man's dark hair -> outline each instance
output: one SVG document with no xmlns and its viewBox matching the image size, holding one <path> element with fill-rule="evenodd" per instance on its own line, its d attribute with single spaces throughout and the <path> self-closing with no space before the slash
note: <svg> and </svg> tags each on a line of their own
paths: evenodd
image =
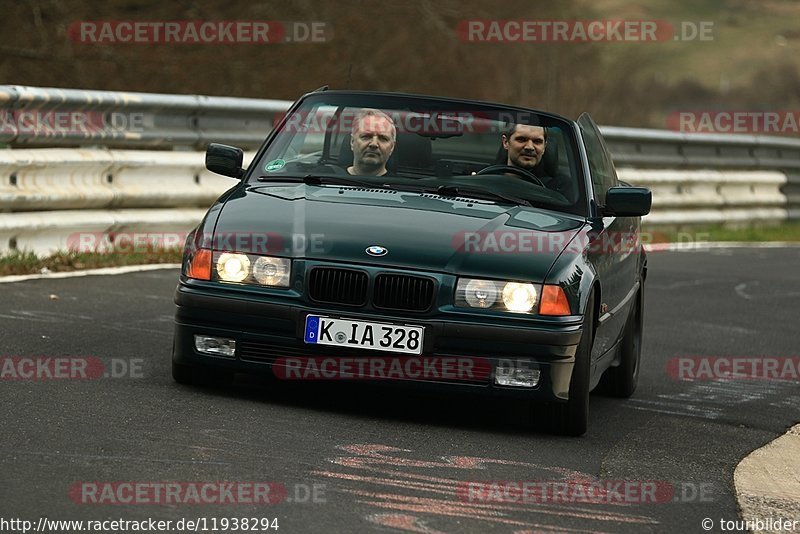
<svg viewBox="0 0 800 534">
<path fill-rule="evenodd" d="M 515 131 L 518 123 L 507 123 L 505 128 L 502 131 L 502 135 L 509 139 L 511 138 Z M 543 128 L 545 142 L 547 141 L 548 133 L 548 128 L 542 126 L 538 126 Z M 537 126 L 535 125 L 529 125 L 532 126 Z"/>
</svg>

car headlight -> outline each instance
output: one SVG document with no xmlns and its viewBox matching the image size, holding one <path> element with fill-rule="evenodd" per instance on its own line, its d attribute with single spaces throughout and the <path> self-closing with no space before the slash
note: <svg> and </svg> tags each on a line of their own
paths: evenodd
<svg viewBox="0 0 800 534">
<path fill-rule="evenodd" d="M 533 284 L 527 283 L 516 283 L 512 282 L 505 284 L 502 294 L 502 299 L 504 304 L 509 311 L 518 312 L 530 312 L 536 304 L 538 295 L 536 289 Z"/>
<path fill-rule="evenodd" d="M 539 290 L 540 286 L 529 283 L 498 281 L 474 279 L 459 279 L 457 284 L 456 291 L 455 305 L 463 307 L 492 309 L 522 313 L 528 313 L 534 310 L 539 300 Z"/>
<path fill-rule="evenodd" d="M 249 254 L 218 251 L 214 253 L 215 275 L 214 279 L 225 282 L 241 283 L 274 287 L 289 287 L 291 274 L 291 259 Z"/>
<path fill-rule="evenodd" d="M 222 253 L 217 260 L 216 265 L 217 274 L 223 281 L 234 282 L 242 282 L 249 276 L 250 266 L 250 260 L 245 254 L 233 253 Z"/>
<path fill-rule="evenodd" d="M 466 284 L 463 289 L 463 298 L 469 306 L 479 308 L 490 308 L 496 303 L 499 292 L 495 282 L 483 280 L 465 280 Z"/>
<path fill-rule="evenodd" d="M 285 258 L 280 258 L 261 256 L 256 259 L 253 265 L 252 274 L 254 279 L 259 283 L 266 286 L 289 287 L 291 261 Z"/>
</svg>

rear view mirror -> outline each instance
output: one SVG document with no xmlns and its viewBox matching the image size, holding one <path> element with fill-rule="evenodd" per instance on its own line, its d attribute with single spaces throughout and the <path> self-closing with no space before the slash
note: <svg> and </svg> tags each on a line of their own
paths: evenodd
<svg viewBox="0 0 800 534">
<path fill-rule="evenodd" d="M 611 188 L 607 191 L 604 211 L 604 215 L 623 217 L 634 217 L 643 216 L 649 213 L 652 205 L 652 194 L 649 189 L 641 187 L 620 186 Z"/>
<path fill-rule="evenodd" d="M 207 149 L 205 160 L 206 168 L 211 171 L 221 175 L 239 179 L 244 175 L 244 169 L 242 168 L 243 160 L 243 152 L 240 148 L 214 143 L 210 143 Z"/>
</svg>

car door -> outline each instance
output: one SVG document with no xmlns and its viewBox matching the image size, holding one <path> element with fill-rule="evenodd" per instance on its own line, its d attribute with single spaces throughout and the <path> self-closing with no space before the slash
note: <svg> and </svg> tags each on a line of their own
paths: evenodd
<svg viewBox="0 0 800 534">
<path fill-rule="evenodd" d="M 592 185 L 591 197 L 594 202 L 596 229 L 589 244 L 589 260 L 595 265 L 601 286 L 600 308 L 593 357 L 595 361 L 607 352 L 621 336 L 633 298 L 632 289 L 636 279 L 636 249 L 632 244 L 638 237 L 638 219 L 630 217 L 616 217 L 603 214 L 607 190 L 619 185 L 614 165 L 600 131 L 590 116 L 585 113 L 579 117 L 578 122 L 588 159 Z"/>
</svg>

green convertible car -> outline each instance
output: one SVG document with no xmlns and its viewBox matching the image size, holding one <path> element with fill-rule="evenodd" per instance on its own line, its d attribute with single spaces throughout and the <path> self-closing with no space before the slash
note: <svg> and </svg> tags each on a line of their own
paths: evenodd
<svg viewBox="0 0 800 534">
<path fill-rule="evenodd" d="M 265 373 L 284 381 L 332 381 L 431 386 L 446 391 L 466 390 L 537 404 L 530 424 L 578 436 L 587 430 L 590 391 L 597 388 L 612 396 L 630 397 L 637 385 L 641 347 L 646 258 L 640 237 L 641 217 L 651 210 L 651 191 L 619 182 L 604 140 L 591 118 L 585 114 L 574 121 L 549 113 L 492 103 L 403 94 L 322 90 L 303 95 L 279 121 L 245 171 L 241 149 L 215 144 L 208 146 L 205 163 L 210 171 L 241 180 L 215 202 L 187 240 L 175 301 L 177 305 L 172 367 L 176 382 L 230 379 L 234 373 Z"/>
</svg>

